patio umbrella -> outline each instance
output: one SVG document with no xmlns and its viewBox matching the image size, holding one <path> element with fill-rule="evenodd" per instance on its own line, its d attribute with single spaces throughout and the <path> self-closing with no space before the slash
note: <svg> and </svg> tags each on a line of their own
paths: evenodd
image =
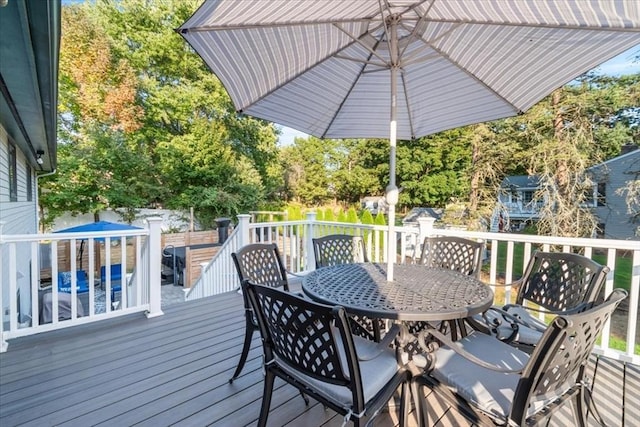
<svg viewBox="0 0 640 427">
<path fill-rule="evenodd" d="M 55 231 L 53 233 L 84 233 L 104 231 L 112 231 L 135 230 L 142 229 L 139 227 L 133 226 L 126 224 L 118 223 L 114 223 L 106 221 L 98 221 Z M 82 269 L 82 257 L 84 249 L 84 244 L 86 239 L 81 239 L 79 253 L 78 257 L 80 261 L 80 269 Z M 95 238 L 94 241 L 104 241 L 104 238 Z"/>
<path fill-rule="evenodd" d="M 397 139 L 407 140 L 460 126 L 515 115 L 525 111 L 553 90 L 610 58 L 638 44 L 640 32 L 640 3 L 636 0 L 412 0 L 271 0 L 207 0 L 178 30 L 223 83 L 238 111 L 294 128 L 321 138 L 390 138 L 389 183 L 386 196 L 389 206 L 388 280 L 392 280 L 396 246 L 392 241 L 398 192 L 395 181 L 395 152 Z"/>
</svg>

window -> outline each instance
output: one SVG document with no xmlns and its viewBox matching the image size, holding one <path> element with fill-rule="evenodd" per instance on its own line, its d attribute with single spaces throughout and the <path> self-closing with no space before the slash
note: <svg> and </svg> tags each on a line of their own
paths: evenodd
<svg viewBox="0 0 640 427">
<path fill-rule="evenodd" d="M 594 185 L 585 191 L 584 200 L 588 207 L 606 206 L 606 182 L 600 182 Z"/>
<path fill-rule="evenodd" d="M 17 201 L 17 157 L 16 148 L 14 144 L 10 142 L 9 145 L 9 163 L 8 167 L 9 173 L 9 191 L 10 201 Z"/>
<path fill-rule="evenodd" d="M 597 206 L 606 206 L 606 182 L 599 182 L 597 186 Z"/>
<path fill-rule="evenodd" d="M 28 164 L 26 167 L 26 187 L 27 185 L 26 191 L 27 201 L 32 201 L 33 197 L 32 180 L 32 170 L 31 168 Z"/>
<path fill-rule="evenodd" d="M 524 191 L 522 192 L 523 196 L 523 203 L 527 205 L 531 203 L 532 203 L 534 196 L 534 191 Z"/>
<path fill-rule="evenodd" d="M 511 202 L 514 203 L 518 202 L 518 192 L 516 188 L 514 187 L 512 187 L 510 192 L 511 198 Z"/>
<path fill-rule="evenodd" d="M 596 228 L 595 233 L 596 238 L 605 238 L 605 223 L 598 223 Z"/>
</svg>

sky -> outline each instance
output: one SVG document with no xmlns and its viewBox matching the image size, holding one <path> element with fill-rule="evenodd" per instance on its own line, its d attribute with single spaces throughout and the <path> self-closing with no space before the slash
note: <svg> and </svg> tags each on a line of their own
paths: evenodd
<svg viewBox="0 0 640 427">
<path fill-rule="evenodd" d="M 635 47 L 615 57 L 596 68 L 597 71 L 603 74 L 615 75 L 616 76 L 626 74 L 640 73 L 640 62 L 633 62 L 633 58 L 639 55 L 640 49 L 640 45 Z M 300 137 L 305 138 L 309 135 L 294 129 L 282 126 L 280 126 L 282 132 L 279 138 L 279 145 L 288 145 L 292 144 L 295 138 Z"/>
</svg>

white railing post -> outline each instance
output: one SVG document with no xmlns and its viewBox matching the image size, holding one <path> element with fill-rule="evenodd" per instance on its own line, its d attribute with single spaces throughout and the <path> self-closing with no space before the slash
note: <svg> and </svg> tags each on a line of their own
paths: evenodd
<svg viewBox="0 0 640 427">
<path fill-rule="evenodd" d="M 417 219 L 419 226 L 419 245 L 423 242 L 425 238 L 433 234 L 433 227 L 435 222 L 435 218 L 429 217 L 421 217 Z"/>
<path fill-rule="evenodd" d="M 306 254 L 304 266 L 304 270 L 307 271 L 311 269 L 315 269 L 315 258 L 313 246 L 313 231 L 314 225 L 316 221 L 316 212 L 314 211 L 312 212 L 308 212 L 306 215 L 307 224 L 306 225 L 307 229 L 305 234 L 307 235 L 306 242 Z"/>
<path fill-rule="evenodd" d="M 4 340 L 4 323 L 5 309 L 3 303 L 3 297 L 4 289 L 0 286 L 0 340 L 0 353 L 7 351 L 8 346 L 8 342 Z M 0 221 L 0 254 L 2 254 L 3 250 L 2 246 L 3 242 L 3 227 L 5 223 L 4 221 Z M 2 263 L 0 260 L 0 281 L 2 278 Z"/>
<path fill-rule="evenodd" d="M 146 315 L 149 319 L 163 314 L 161 307 L 161 226 L 163 219 L 159 217 L 153 217 L 147 219 L 149 230 L 149 242 L 148 246 L 149 256 L 149 310 Z M 123 285 L 123 291 L 125 290 Z"/>
<path fill-rule="evenodd" d="M 247 214 L 237 214 L 239 232 L 240 248 L 250 243 L 250 232 L 249 227 L 251 215 Z"/>
</svg>

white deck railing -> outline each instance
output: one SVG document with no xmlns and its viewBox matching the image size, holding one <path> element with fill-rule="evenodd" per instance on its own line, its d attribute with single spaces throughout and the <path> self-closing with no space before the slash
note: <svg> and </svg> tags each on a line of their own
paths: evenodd
<svg viewBox="0 0 640 427">
<path fill-rule="evenodd" d="M 612 339 L 611 324 L 607 325 L 596 352 L 617 359 L 640 365 L 640 354 L 635 353 L 638 318 L 638 305 L 640 289 L 640 242 L 618 240 L 566 238 L 506 233 L 492 233 L 433 228 L 433 221 L 421 219 L 419 227 L 396 227 L 397 263 L 412 263 L 420 256 L 421 244 L 425 237 L 434 234 L 461 237 L 485 241 L 488 249 L 485 254 L 483 280 L 490 285 L 512 283 L 518 276 L 515 271 L 522 271 L 535 250 L 577 251 L 591 258 L 597 255 L 611 270 L 607 277 L 604 291 L 607 296 L 616 286 L 629 288 L 628 311 L 624 319 L 624 331 L 616 330 L 618 339 L 623 338 L 626 343 L 626 350 L 611 349 Z M 207 265 L 200 280 L 196 282 L 188 294 L 187 299 L 198 298 L 237 289 L 239 284 L 230 254 L 246 244 L 256 242 L 274 242 L 278 244 L 287 270 L 294 272 L 311 271 L 315 265 L 310 238 L 335 233 L 355 234 L 364 236 L 369 260 L 376 262 L 386 262 L 387 226 L 382 226 L 315 221 L 315 213 L 310 213 L 305 221 L 295 221 L 260 223 L 249 223 L 249 216 L 240 216 L 238 227 L 212 262 Z M 627 258 L 631 265 L 630 284 L 615 283 L 616 271 L 621 258 Z M 503 292 L 496 292 L 496 304 L 502 304 L 515 298 L 515 293 L 507 286 Z M 517 246 L 523 256 L 515 256 Z M 518 259 L 522 264 L 515 265 Z"/>
<path fill-rule="evenodd" d="M 149 316 L 160 315 L 160 263 L 161 257 L 160 224 L 150 219 L 148 229 L 122 232 L 15 235 L 0 234 L 0 243 L 2 290 L 0 294 L 0 305 L 3 311 L 3 320 L 0 324 L 3 350 L 7 339 L 143 311 Z M 616 350 L 612 348 L 612 327 L 607 325 L 597 351 L 610 357 L 640 365 L 640 354 L 635 353 L 640 286 L 640 241 L 562 238 L 505 233 L 472 232 L 450 229 L 434 229 L 432 220 L 420 220 L 418 227 L 396 227 L 395 243 L 397 248 L 397 263 L 412 263 L 420 256 L 421 244 L 425 237 L 434 234 L 454 236 L 483 240 L 487 246 L 482 280 L 491 285 L 510 283 L 517 278 L 535 250 L 577 251 L 608 265 L 611 270 L 605 285 L 606 295 L 615 287 L 625 287 L 630 290 L 624 322 L 615 328 L 617 343 L 622 339 L 626 344 L 626 349 Z M 202 274 L 187 294 L 186 299 L 190 300 L 238 289 L 239 284 L 231 256 L 232 252 L 247 244 L 257 242 L 275 242 L 280 249 L 287 271 L 302 273 L 312 270 L 315 266 L 311 238 L 334 233 L 352 233 L 364 236 L 369 260 L 376 262 L 386 262 L 386 248 L 389 243 L 386 226 L 354 224 L 316 221 L 314 213 L 309 213 L 306 220 L 260 223 L 250 223 L 250 215 L 239 215 L 239 223 L 212 261 L 203 266 Z M 40 244 L 44 242 L 59 242 L 65 240 L 70 242 L 70 271 L 77 271 L 76 244 L 83 239 L 88 239 L 89 260 L 94 259 L 93 242 L 104 238 L 106 259 L 110 259 L 112 239 L 128 238 L 135 239 L 136 251 L 134 265 L 130 266 L 124 260 L 123 271 L 134 270 L 117 305 L 112 305 L 110 289 L 113 285 L 107 269 L 107 276 L 104 281 L 104 313 L 96 310 L 96 295 L 101 290 L 91 285 L 85 296 L 84 316 L 78 316 L 77 280 L 72 276 L 70 320 L 58 320 L 58 305 L 61 293 L 58 289 L 56 263 L 52 262 L 51 287 L 43 290 L 40 285 Z M 52 323 L 42 324 L 32 313 L 40 313 L 41 307 L 40 295 L 43 291 L 52 293 Z M 623 258 L 630 267 L 630 281 L 623 284 L 615 275 Z M 502 304 L 516 295 L 507 287 L 504 293 L 497 292 L 496 304 Z M 90 260 L 87 273 L 89 283 L 101 282 Z M 49 254 L 52 261 L 57 259 L 57 245 L 53 244 Z M 121 246 L 120 259 L 127 259 Z"/>
<path fill-rule="evenodd" d="M 19 234 L 0 234 L 0 277 L 2 281 L 2 289 L 0 293 L 0 305 L 3 315 L 0 324 L 1 351 L 6 350 L 8 339 L 121 316 L 137 312 L 146 312 L 149 317 L 161 314 L 160 265 L 160 218 L 149 218 L 148 229 L 120 231 L 82 233 Z M 59 274 L 68 261 L 69 268 L 70 293 L 59 290 Z M 78 257 L 80 244 L 86 247 L 87 254 L 80 259 L 88 261 L 86 265 L 79 266 Z M 119 249 L 111 246 L 115 241 L 132 243 L 134 254 L 127 254 L 127 244 L 120 244 Z M 68 241 L 69 254 L 59 254 L 59 245 Z M 120 260 L 113 264 L 119 264 L 120 279 L 112 271 L 112 259 Z M 43 284 L 42 271 L 50 271 L 50 282 Z M 100 242 L 103 255 L 99 260 L 94 245 Z M 43 257 L 51 261 L 45 270 L 41 269 Z M 43 321 L 43 309 L 52 319 L 48 322 Z M 82 282 L 87 281 L 85 286 L 79 288 L 79 276 Z M 103 268 L 104 276 L 97 267 L 99 261 Z M 81 270 L 86 277 L 72 273 Z M 62 316 L 63 311 L 69 310 L 68 316 Z M 134 262 L 127 263 L 132 257 Z M 120 251 L 112 255 L 112 251 Z"/>
</svg>

